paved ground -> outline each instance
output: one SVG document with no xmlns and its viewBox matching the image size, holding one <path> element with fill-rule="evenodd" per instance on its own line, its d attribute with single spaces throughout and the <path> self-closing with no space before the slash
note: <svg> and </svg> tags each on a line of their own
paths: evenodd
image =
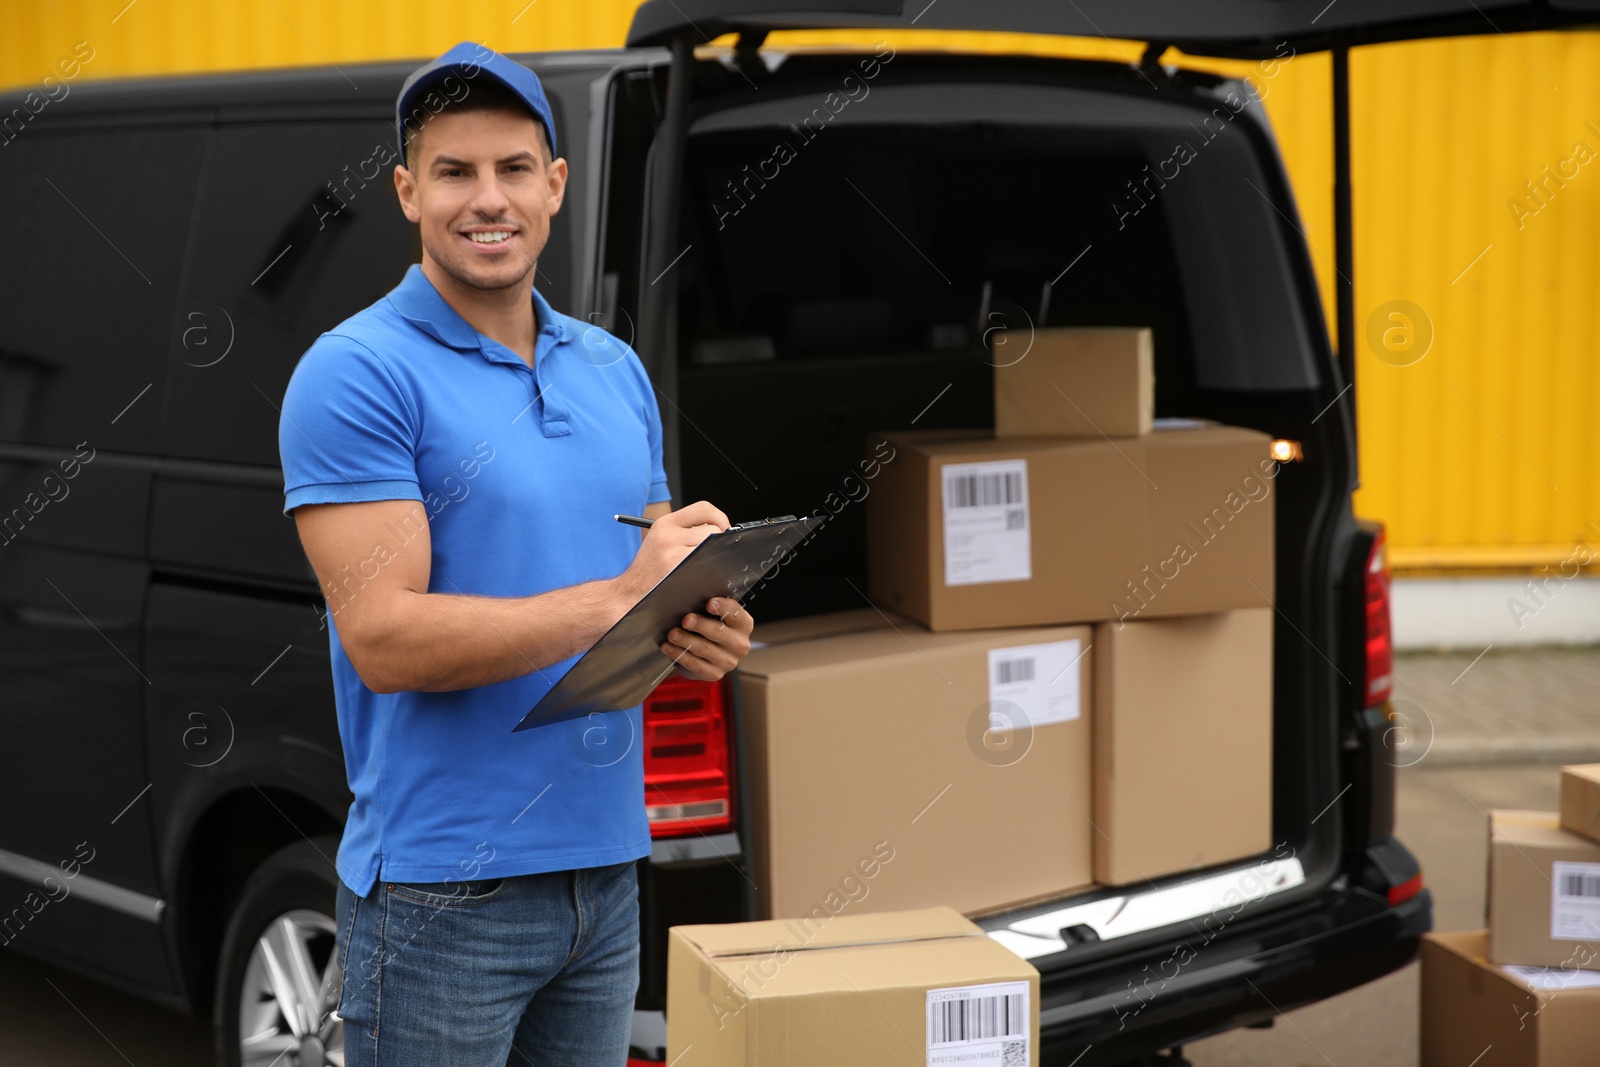
<svg viewBox="0 0 1600 1067">
<path fill-rule="evenodd" d="M 25 1064 L 69 1067 L 211 1067 L 210 1026 L 153 1006 L 95 983 L 31 961 L 9 949 L 0 950 L 0 1065 Z"/>
<path fill-rule="evenodd" d="M 1483 813 L 1494 807 L 1552 809 L 1558 804 L 1558 769 L 1540 764 L 1447 767 L 1424 764 L 1401 773 L 1398 802 L 1399 835 L 1422 863 L 1426 883 L 1434 894 L 1436 930 L 1480 929 L 1484 924 L 1486 856 L 1486 819 Z M 1338 997 L 1287 1014 L 1271 1030 L 1234 1031 L 1187 1047 L 1184 1052 L 1196 1067 L 1417 1067 L 1418 970 L 1415 965 Z"/>
<path fill-rule="evenodd" d="M 1435 897 L 1437 929 L 1468 929 L 1484 923 L 1485 811 L 1492 807 L 1554 808 L 1558 797 L 1557 762 L 1600 758 L 1600 648 L 1452 654 L 1406 654 L 1396 663 L 1396 692 L 1402 712 L 1413 719 L 1410 755 L 1420 758 L 1399 776 L 1399 834 L 1419 857 Z M 0 949 L 0 1064 L 35 1063 L 74 1067 L 206 1067 L 211 1063 L 209 1027 Z M 1197 1067 L 1414 1067 L 1416 1061 L 1417 972 L 1415 966 L 1332 1000 L 1290 1013 L 1271 1030 L 1233 1032 L 1189 1046 L 1186 1052 Z"/>
<path fill-rule="evenodd" d="M 1600 646 L 1460 653 L 1413 653 L 1396 656 L 1395 705 L 1410 734 L 1402 759 L 1413 764 L 1401 773 L 1398 803 L 1399 835 L 1423 864 L 1425 879 L 1435 896 L 1435 929 L 1456 930 L 1483 926 L 1487 810 L 1494 807 L 1553 809 L 1559 804 L 1558 763 L 1600 761 Z M 1188 1047 L 1185 1054 L 1198 1067 L 1328 1067 L 1413 1067 L 1417 1062 L 1417 967 L 1413 966 L 1332 1000 L 1290 1013 L 1268 1031 L 1236 1031 Z"/>
<path fill-rule="evenodd" d="M 1566 762 L 1600 762 L 1600 646 L 1498 650 L 1455 654 L 1409 653 L 1395 657 L 1395 708 L 1410 730 L 1410 757 L 1434 766 L 1523 761 Z"/>
</svg>

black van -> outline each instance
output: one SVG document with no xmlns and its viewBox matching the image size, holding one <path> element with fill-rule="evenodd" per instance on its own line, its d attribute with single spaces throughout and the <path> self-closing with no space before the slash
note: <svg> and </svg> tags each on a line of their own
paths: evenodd
<svg viewBox="0 0 1600 1067">
<path fill-rule="evenodd" d="M 1278 476 L 1273 851 L 1253 861 L 1131 889 L 1104 889 L 982 920 L 990 934 L 1030 958 L 1043 974 L 1043 1062 L 1086 1066 L 1130 1061 L 1354 987 L 1410 961 L 1432 912 L 1416 861 L 1393 836 L 1393 753 L 1387 750 L 1388 584 L 1381 527 L 1354 520 L 1347 56 L 1352 43 L 1573 22 L 1592 1 L 1496 5 L 1492 26 L 1471 1 L 1219 3 L 835 0 L 829 4 L 651 0 L 638 11 L 626 49 L 523 56 L 545 81 L 573 177 L 536 281 L 552 304 L 632 341 L 658 384 L 676 501 L 704 498 L 745 519 L 829 496 L 873 429 L 988 426 L 996 328 L 1020 341 L 1033 325 L 1152 325 L 1159 415 L 1203 416 L 1268 432 L 1296 459 Z M 393 98 L 415 62 L 84 84 L 45 111 L 26 88 L 0 97 L 0 201 L 9 209 L 0 279 L 0 648 L 6 741 L 0 778 L 0 942 L 189 1012 L 213 1012 L 222 1063 L 341 1063 L 333 946 L 333 855 L 348 799 L 332 701 L 325 606 L 282 504 L 277 408 L 295 361 L 317 334 L 391 289 L 420 249 L 388 190 Z M 672 681 L 647 704 L 646 763 L 656 850 L 640 865 L 644 950 L 634 1043 L 640 1061 L 664 1058 L 664 934 L 671 924 L 752 918 L 736 686 Z M 1281 63 L 1314 49 L 1334 49 L 1340 286 L 1335 355 L 1282 165 L 1260 107 L 1244 84 L 1157 65 L 1166 44 Z M 860 49 L 783 53 L 760 48 L 773 27 L 1020 29 L 1149 42 L 1131 64 Z M 861 508 L 845 508 L 752 607 L 764 621 L 861 606 L 866 548 Z"/>
</svg>

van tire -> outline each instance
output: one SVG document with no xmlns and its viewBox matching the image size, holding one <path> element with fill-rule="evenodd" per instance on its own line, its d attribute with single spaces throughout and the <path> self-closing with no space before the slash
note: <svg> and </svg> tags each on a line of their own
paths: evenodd
<svg viewBox="0 0 1600 1067">
<path fill-rule="evenodd" d="M 278 1067 L 321 1067 L 330 1061 L 320 1054 L 324 1048 L 338 1049 L 342 1061 L 342 1023 L 331 1014 L 338 1002 L 339 976 L 337 965 L 335 907 L 338 877 L 331 861 L 338 847 L 338 838 L 326 836 L 294 843 L 269 856 L 248 878 L 229 919 L 218 963 L 214 1015 L 217 1062 L 222 1067 L 238 1067 L 277 1060 Z M 321 983 L 315 994 L 315 1033 L 303 1026 L 297 1037 L 285 1017 L 264 962 L 268 950 L 280 958 L 297 956 L 308 964 L 313 981 Z M 246 1024 L 257 1034 L 253 1046 L 257 1054 L 247 1058 L 240 1032 Z M 306 999 L 290 994 L 296 1006 Z"/>
</svg>

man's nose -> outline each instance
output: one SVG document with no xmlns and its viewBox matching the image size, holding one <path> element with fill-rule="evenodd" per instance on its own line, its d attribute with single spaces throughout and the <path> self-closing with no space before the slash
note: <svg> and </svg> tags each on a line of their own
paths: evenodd
<svg viewBox="0 0 1600 1067">
<path fill-rule="evenodd" d="M 510 207 L 510 201 L 503 188 L 500 176 L 492 170 L 481 176 L 475 184 L 470 205 L 479 212 L 491 218 L 498 218 Z"/>
</svg>

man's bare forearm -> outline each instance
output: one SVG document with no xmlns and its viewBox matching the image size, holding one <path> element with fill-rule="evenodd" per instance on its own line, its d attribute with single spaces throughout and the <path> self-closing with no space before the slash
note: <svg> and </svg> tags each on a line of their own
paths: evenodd
<svg viewBox="0 0 1600 1067">
<path fill-rule="evenodd" d="M 592 646 L 637 600 L 620 578 L 589 582 L 529 597 L 511 598 L 412 592 L 400 594 L 382 618 L 372 620 L 358 642 L 364 651 L 356 667 L 368 686 L 379 692 L 416 691 L 448 691 L 487 685 L 540 671 Z"/>
</svg>

